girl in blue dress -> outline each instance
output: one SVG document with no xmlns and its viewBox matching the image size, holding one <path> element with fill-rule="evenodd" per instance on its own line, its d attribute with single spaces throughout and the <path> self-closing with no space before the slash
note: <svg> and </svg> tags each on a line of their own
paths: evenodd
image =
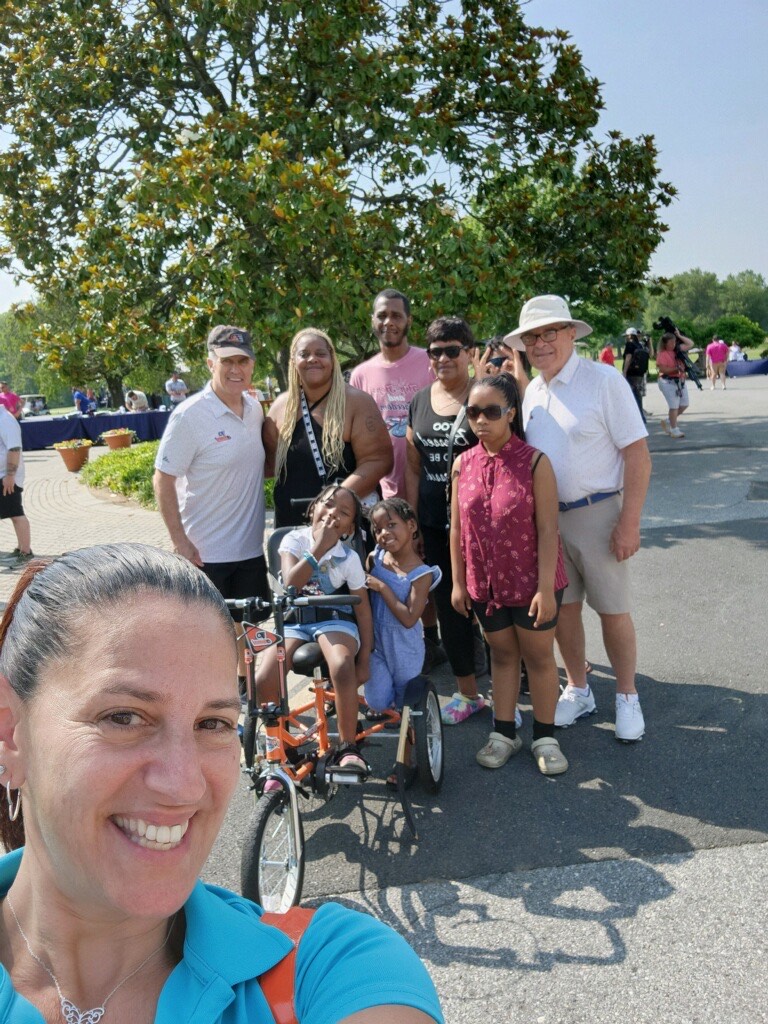
<svg viewBox="0 0 768 1024">
<path fill-rule="evenodd" d="M 409 681 L 419 674 L 424 658 L 424 639 L 420 619 L 426 605 L 429 592 L 439 583 L 441 576 L 440 568 L 427 566 L 414 550 L 414 541 L 418 533 L 416 516 L 411 506 L 403 499 L 392 497 L 379 502 L 372 508 L 370 518 L 376 547 L 369 557 L 366 583 L 371 595 L 375 647 L 370 659 L 370 675 L 365 687 L 365 700 L 374 711 L 402 707 L 404 692 Z"/>
</svg>

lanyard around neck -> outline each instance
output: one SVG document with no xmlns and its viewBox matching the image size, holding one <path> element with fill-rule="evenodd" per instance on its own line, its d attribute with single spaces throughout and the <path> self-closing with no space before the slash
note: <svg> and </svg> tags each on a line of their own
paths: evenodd
<svg viewBox="0 0 768 1024">
<path fill-rule="evenodd" d="M 302 388 L 301 393 L 301 402 L 302 416 L 308 441 L 321 483 L 325 483 L 327 476 L 327 471 L 322 459 L 311 420 L 310 409 L 307 402 L 305 393 Z M 313 409 L 320 402 L 315 402 L 312 407 Z M 325 395 L 318 401 L 322 401 Z"/>
</svg>

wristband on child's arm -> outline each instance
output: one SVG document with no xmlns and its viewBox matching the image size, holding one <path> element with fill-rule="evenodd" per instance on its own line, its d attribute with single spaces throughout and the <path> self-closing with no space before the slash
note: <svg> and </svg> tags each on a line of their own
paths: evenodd
<svg viewBox="0 0 768 1024">
<path fill-rule="evenodd" d="M 308 551 L 304 552 L 302 557 L 311 565 L 313 569 L 317 570 L 321 569 L 319 563 L 315 557 Z"/>
</svg>

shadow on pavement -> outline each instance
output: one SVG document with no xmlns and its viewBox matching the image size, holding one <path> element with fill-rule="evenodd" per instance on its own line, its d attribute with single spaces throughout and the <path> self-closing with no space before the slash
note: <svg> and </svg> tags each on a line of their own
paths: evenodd
<svg viewBox="0 0 768 1024">
<path fill-rule="evenodd" d="M 362 799 L 359 792 L 342 791 L 328 805 L 319 803 L 305 817 L 308 858 L 304 896 L 311 897 L 446 878 L 450 880 L 633 857 L 654 858 L 684 854 L 698 848 L 763 841 L 768 833 L 768 804 L 754 798 L 754 781 L 762 776 L 764 738 L 768 725 L 766 696 L 716 686 L 682 685 L 639 677 L 648 729 L 646 740 L 631 746 L 615 742 L 611 679 L 600 680 L 597 665 L 594 684 L 599 713 L 558 735 L 571 766 L 567 774 L 556 779 L 542 778 L 528 752 L 531 714 L 525 713 L 524 750 L 497 773 L 477 767 L 474 758 L 490 727 L 490 714 L 484 713 L 446 732 L 447 768 L 444 786 L 438 797 L 426 798 L 416 787 L 412 792 L 421 841 L 410 842 L 399 806 L 380 781 L 370 781 Z M 390 760 L 369 749 L 368 755 L 381 779 Z"/>
</svg>

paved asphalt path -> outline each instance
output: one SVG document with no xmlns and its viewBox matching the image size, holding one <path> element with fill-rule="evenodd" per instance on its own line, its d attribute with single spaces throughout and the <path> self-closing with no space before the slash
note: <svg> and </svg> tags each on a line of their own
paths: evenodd
<svg viewBox="0 0 768 1024">
<path fill-rule="evenodd" d="M 613 686 L 594 613 L 585 620 L 598 714 L 559 735 L 572 768 L 557 780 L 540 777 L 526 748 L 500 772 L 485 772 L 473 760 L 491 725 L 488 712 L 447 733 L 447 780 L 438 798 L 413 795 L 421 839 L 410 841 L 399 809 L 381 781 L 394 756 L 391 741 L 367 751 L 377 777 L 366 786 L 308 806 L 304 818 L 307 841 L 306 901 L 330 896 L 367 909 L 402 930 L 425 960 L 437 985 L 450 1024 L 488 1020 L 608 1024 L 629 1016 L 636 1022 L 768 1022 L 767 974 L 768 808 L 765 763 L 767 729 L 765 587 L 768 571 L 768 378 L 743 378 L 716 392 L 694 392 L 684 441 L 672 441 L 658 427 L 664 403 L 653 385 L 646 401 L 655 471 L 643 520 L 643 548 L 634 560 L 641 696 L 648 730 L 642 743 L 624 746 L 613 739 Z M 51 553 L 104 540 L 141 539 L 168 547 L 158 515 L 91 494 L 59 466 L 56 453 L 30 453 L 27 492 L 35 552 Z M 243 783 L 205 872 L 206 880 L 238 888 L 241 841 L 251 803 Z M 443 669 L 435 676 L 441 695 L 450 695 L 450 679 Z M 14 574 L 0 576 L 0 598 L 9 594 Z M 529 739 L 531 709 L 524 704 L 523 738 Z"/>
</svg>

